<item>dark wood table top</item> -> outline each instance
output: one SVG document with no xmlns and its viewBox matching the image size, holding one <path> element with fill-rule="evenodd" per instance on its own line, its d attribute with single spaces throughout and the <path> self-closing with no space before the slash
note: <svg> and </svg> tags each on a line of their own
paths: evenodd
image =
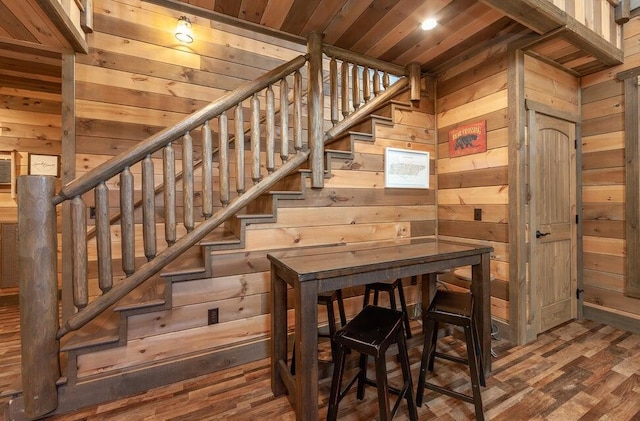
<svg viewBox="0 0 640 421">
<path fill-rule="evenodd" d="M 387 269 L 451 259 L 460 258 L 491 252 L 493 248 L 481 246 L 456 243 L 433 239 L 405 239 L 393 241 L 374 243 L 360 243 L 327 247 L 313 247 L 292 251 L 271 253 L 266 257 L 280 270 L 296 274 L 297 281 L 301 282 L 353 275 L 374 270 Z"/>
</svg>

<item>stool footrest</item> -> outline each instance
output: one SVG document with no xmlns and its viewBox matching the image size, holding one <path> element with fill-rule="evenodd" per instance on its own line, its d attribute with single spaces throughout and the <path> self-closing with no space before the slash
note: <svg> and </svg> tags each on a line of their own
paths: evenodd
<svg viewBox="0 0 640 421">
<path fill-rule="evenodd" d="M 473 396 L 468 395 L 449 389 L 433 384 L 434 383 L 425 382 L 424 387 L 431 390 L 465 401 L 470 403 L 474 403 L 474 399 Z"/>
<path fill-rule="evenodd" d="M 436 351 L 434 356 L 444 359 L 462 364 L 468 365 L 468 359 L 460 357 L 445 353 L 438 352 Z"/>
<path fill-rule="evenodd" d="M 388 392 L 398 396 L 403 397 L 407 390 L 408 390 L 408 386 L 406 383 L 401 390 L 395 387 L 388 385 L 387 384 L 387 388 Z M 363 381 L 368 385 L 375 387 L 377 387 L 377 383 L 373 380 L 366 377 Z"/>
</svg>

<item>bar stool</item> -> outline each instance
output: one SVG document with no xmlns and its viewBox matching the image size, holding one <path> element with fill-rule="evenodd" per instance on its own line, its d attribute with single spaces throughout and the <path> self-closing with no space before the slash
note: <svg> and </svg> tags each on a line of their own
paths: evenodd
<svg viewBox="0 0 640 421">
<path fill-rule="evenodd" d="M 374 292 L 373 304 L 377 306 L 378 304 L 379 292 L 388 292 L 391 310 L 397 310 L 395 295 L 395 290 L 397 290 L 399 298 L 405 326 L 406 337 L 409 339 L 412 337 L 410 324 L 405 297 L 404 298 L 404 293 L 402 279 L 399 278 L 391 282 L 378 282 L 365 285 L 363 308 L 368 305 L 371 291 Z"/>
<path fill-rule="evenodd" d="M 337 416 L 339 403 L 357 380 L 357 398 L 361 401 L 364 397 L 364 388 L 366 384 L 377 386 L 380 416 L 381 421 L 391 420 L 397 411 L 402 400 L 406 398 L 410 420 L 417 421 L 417 409 L 413 395 L 413 389 L 405 335 L 403 331 L 403 315 L 400 311 L 368 305 L 345 326 L 336 332 L 334 339 L 337 349 L 337 358 L 334 368 L 327 416 L 327 420 L 336 420 Z M 388 385 L 386 369 L 386 350 L 395 342 L 398 347 L 399 359 L 403 375 L 403 386 L 399 389 Z M 343 390 L 342 385 L 347 350 L 354 350 L 361 353 L 358 372 Z M 376 374 L 375 382 L 367 377 L 367 362 L 368 356 L 372 356 L 375 362 Z M 398 396 L 393 408 L 389 408 L 389 392 Z"/>
<path fill-rule="evenodd" d="M 318 305 L 323 305 L 326 307 L 328 319 L 328 332 L 324 332 L 319 329 L 318 333 L 318 337 L 333 338 L 336 332 L 336 321 L 334 303 L 337 303 L 340 322 L 340 326 L 343 327 L 347 324 L 346 316 L 342 294 L 342 292 L 339 288 L 338 290 L 328 291 L 318 293 Z M 291 374 L 295 375 L 295 345 L 294 343 L 293 353 L 291 361 L 291 366 L 290 370 Z M 336 351 L 333 339 L 331 339 L 331 345 L 332 361 L 336 362 Z"/>
<path fill-rule="evenodd" d="M 423 394 L 425 388 L 474 404 L 476 417 L 477 420 L 484 420 L 481 392 L 480 385 L 486 386 L 475 317 L 473 311 L 473 297 L 470 293 L 438 290 L 435 295 L 428 309 L 423 317 L 425 325 L 424 344 L 416 397 L 417 406 L 422 406 Z M 426 370 L 433 371 L 435 357 L 446 359 L 469 366 L 472 389 L 472 396 L 464 394 L 426 381 Z M 436 351 L 438 331 L 438 326 L 440 322 L 463 327 L 465 335 L 467 359 Z"/>
</svg>

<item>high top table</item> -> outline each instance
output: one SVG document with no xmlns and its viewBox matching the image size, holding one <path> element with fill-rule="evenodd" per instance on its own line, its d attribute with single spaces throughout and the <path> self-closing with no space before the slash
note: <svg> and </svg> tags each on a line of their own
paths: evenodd
<svg viewBox="0 0 640 421">
<path fill-rule="evenodd" d="M 318 292 L 339 289 L 419 275 L 422 281 L 422 310 L 426 310 L 435 292 L 436 272 L 470 265 L 472 275 L 471 288 L 475 301 L 475 315 L 477 319 L 485 373 L 489 374 L 491 366 L 490 255 L 494 248 L 459 244 L 431 239 L 403 239 L 388 242 L 366 243 L 311 248 L 268 254 L 271 265 L 271 302 L 272 306 L 271 331 L 271 386 L 275 397 L 289 392 L 293 398 L 297 420 L 318 420 L 318 350 L 317 327 L 318 323 L 317 302 Z M 291 375 L 287 363 L 287 284 L 293 288 L 295 321 L 296 376 Z"/>
</svg>

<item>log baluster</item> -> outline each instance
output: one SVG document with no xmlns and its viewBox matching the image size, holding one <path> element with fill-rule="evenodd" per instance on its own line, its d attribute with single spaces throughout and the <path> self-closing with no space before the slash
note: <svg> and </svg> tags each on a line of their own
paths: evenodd
<svg viewBox="0 0 640 421">
<path fill-rule="evenodd" d="M 341 67 L 341 91 L 342 113 L 343 117 L 347 117 L 350 113 L 349 98 L 349 64 L 347 61 L 343 61 Z"/>
<path fill-rule="evenodd" d="M 165 233 L 165 239 L 168 245 L 174 244 L 177 238 L 176 225 L 176 187 L 175 164 L 175 151 L 171 142 L 166 145 L 163 152 L 164 157 L 163 161 L 164 169 L 163 173 L 164 191 Z"/>
<path fill-rule="evenodd" d="M 266 163 L 266 167 L 269 174 L 273 173 L 275 169 L 275 97 L 271 84 L 266 91 Z"/>
<path fill-rule="evenodd" d="M 339 121 L 338 94 L 338 78 L 337 61 L 335 58 L 331 58 L 330 63 L 330 79 L 329 83 L 330 87 L 330 98 L 331 116 L 331 120 L 334 127 Z"/>
<path fill-rule="evenodd" d="M 280 156 L 283 162 L 288 161 L 289 151 L 289 102 L 289 89 L 286 77 L 280 81 L 280 114 L 281 122 L 280 120 L 281 132 L 281 143 Z"/>
<path fill-rule="evenodd" d="M 390 85 L 390 78 L 389 73 L 385 71 L 383 74 L 383 86 L 384 90 L 388 89 Z"/>
<path fill-rule="evenodd" d="M 183 224 L 187 231 L 190 232 L 194 229 L 194 177 L 193 154 L 193 140 L 189 132 L 188 132 L 183 136 L 182 151 L 183 177 Z"/>
<path fill-rule="evenodd" d="M 143 240 L 144 254 L 148 261 L 152 260 L 156 255 L 157 251 L 156 240 L 155 213 L 155 199 L 154 176 L 154 168 L 153 161 L 149 153 L 142 161 L 142 190 L 143 204 L 142 208 L 143 220 Z"/>
<path fill-rule="evenodd" d="M 108 189 L 105 182 L 101 182 L 96 187 L 94 191 L 95 199 L 95 214 L 96 236 L 96 243 L 98 259 L 98 276 L 99 288 L 103 293 L 111 289 L 113 285 L 112 264 L 112 254 L 110 228 Z"/>
<path fill-rule="evenodd" d="M 240 194 L 244 193 L 245 189 L 245 144 L 244 123 L 242 102 L 236 106 L 235 113 L 235 140 L 237 173 L 236 182 L 236 191 Z"/>
<path fill-rule="evenodd" d="M 251 177 L 255 185 L 261 180 L 260 165 L 260 114 L 259 116 L 260 108 L 259 99 L 257 93 L 252 96 L 251 105 L 251 133 L 250 137 L 251 143 L 251 150 L 252 164 Z"/>
<path fill-rule="evenodd" d="M 220 200 L 224 208 L 228 205 L 230 198 L 230 185 L 229 162 L 229 146 L 228 123 L 228 118 L 226 113 L 224 110 L 219 117 L 219 164 Z"/>
<path fill-rule="evenodd" d="M 381 92 L 380 79 L 379 71 L 375 68 L 373 75 L 373 91 L 374 97 L 377 97 L 380 93 Z"/>
<path fill-rule="evenodd" d="M 213 157 L 212 134 L 208 119 L 203 125 L 201 130 L 202 132 L 203 151 L 202 164 L 203 168 L 202 173 L 202 201 L 202 213 L 205 218 L 211 217 L 213 213 Z"/>
<path fill-rule="evenodd" d="M 88 303 L 87 252 L 87 236 L 86 213 L 86 206 L 81 196 L 75 196 L 71 201 L 71 216 L 72 246 L 73 250 L 72 254 L 73 270 L 73 293 L 74 305 L 79 309 L 86 307 Z"/>
<path fill-rule="evenodd" d="M 294 86 L 293 93 L 294 97 L 293 116 L 293 122 L 294 126 L 293 130 L 294 140 L 294 147 L 296 151 L 300 151 L 302 148 L 302 123 L 301 125 L 302 117 L 302 77 L 300 72 L 297 69 L 294 74 Z"/>
<path fill-rule="evenodd" d="M 133 176 L 129 167 L 127 165 L 120 175 L 120 194 L 121 218 L 122 268 L 124 273 L 128 276 L 132 275 L 135 270 L 135 252 L 134 229 L 134 199 Z"/>
<path fill-rule="evenodd" d="M 370 100 L 371 96 L 371 89 L 370 85 L 371 83 L 370 77 L 371 77 L 369 68 L 366 66 L 363 67 L 362 85 L 363 97 L 364 103 L 366 103 Z"/>
<path fill-rule="evenodd" d="M 421 69 L 420 64 L 416 62 L 412 62 L 407 65 L 407 70 L 408 76 L 410 80 L 410 101 L 419 101 L 421 93 Z"/>
<path fill-rule="evenodd" d="M 313 32 L 308 36 L 307 43 L 307 50 L 309 54 L 308 71 L 308 95 L 307 102 L 308 114 L 307 118 L 308 124 L 308 144 L 310 152 L 309 163 L 311 170 L 311 188 L 322 188 L 324 184 L 325 167 L 324 162 L 324 137 L 325 133 L 323 125 L 324 119 L 323 63 L 322 41 L 323 35 L 317 32 Z"/>
<path fill-rule="evenodd" d="M 351 80 L 352 86 L 352 97 L 353 107 L 355 111 L 360 107 L 361 103 L 360 92 L 360 87 L 359 66 L 355 62 L 352 66 L 352 76 Z"/>
</svg>

